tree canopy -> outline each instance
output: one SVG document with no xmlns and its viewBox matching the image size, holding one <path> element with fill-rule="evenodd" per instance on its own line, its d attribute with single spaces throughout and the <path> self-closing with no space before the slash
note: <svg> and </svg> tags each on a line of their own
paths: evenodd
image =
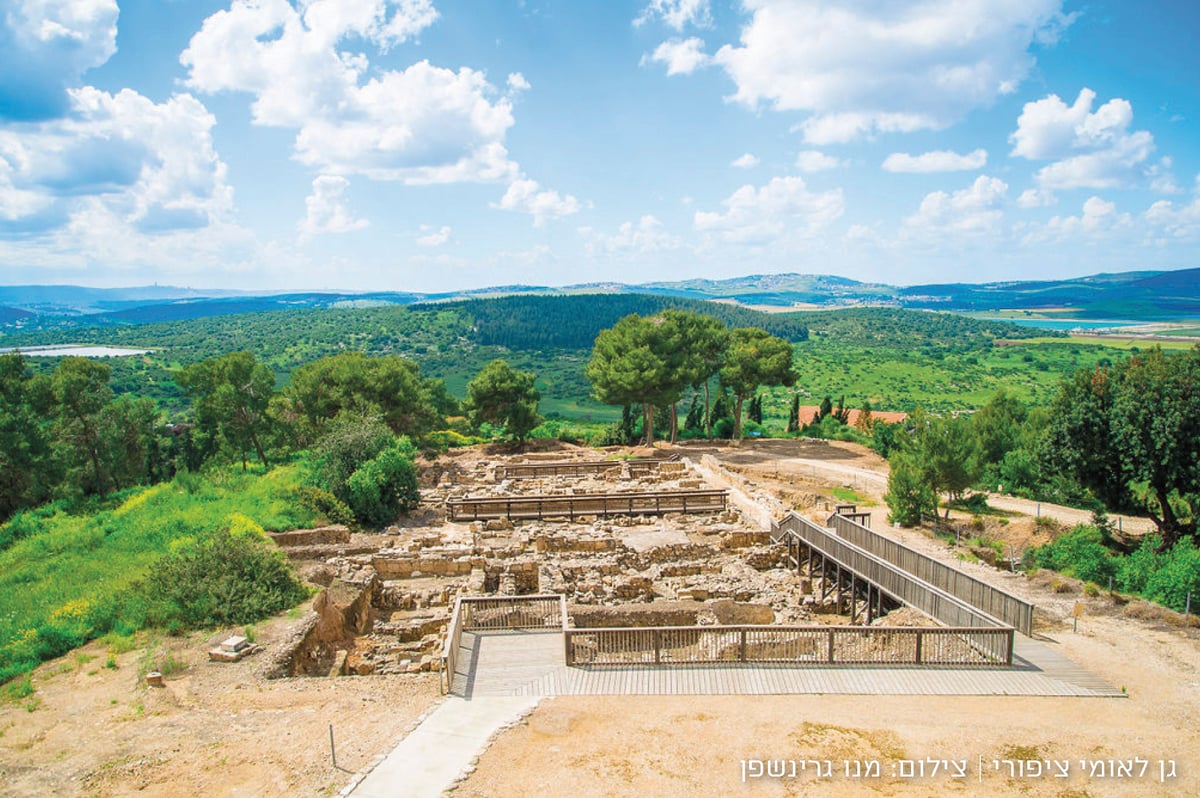
<svg viewBox="0 0 1200 798">
<path fill-rule="evenodd" d="M 797 376 L 792 368 L 793 350 L 791 344 L 760 329 L 754 328 L 740 328 L 732 331 L 729 346 L 719 373 L 721 384 L 729 388 L 735 395 L 734 437 L 741 440 L 743 402 L 763 385 L 793 385 Z"/>
<path fill-rule="evenodd" d="M 1200 504 L 1200 380 L 1200 348 L 1169 356 L 1157 347 L 1110 366 L 1077 371 L 1071 380 L 1064 382 L 1052 407 L 1047 443 L 1050 464 L 1078 480 L 1111 509 L 1144 506 L 1161 533 L 1164 548 L 1169 548 L 1183 536 L 1196 536 Z"/>
<path fill-rule="evenodd" d="M 474 425 L 485 422 L 504 427 L 507 434 L 517 441 L 522 441 L 541 420 L 537 413 L 537 407 L 540 395 L 535 386 L 535 377 L 533 373 L 515 370 L 503 359 L 496 359 L 487 364 L 474 379 L 468 383 L 466 408 Z"/>
</svg>

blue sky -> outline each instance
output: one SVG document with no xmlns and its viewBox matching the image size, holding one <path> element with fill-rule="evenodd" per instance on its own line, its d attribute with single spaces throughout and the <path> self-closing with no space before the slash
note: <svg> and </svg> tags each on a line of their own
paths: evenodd
<svg viewBox="0 0 1200 798">
<path fill-rule="evenodd" d="M 437 291 L 498 285 L 668 280 L 785 272 L 824 273 L 895 284 L 1056 278 L 1099 272 L 1200 267 L 1200 7 L 1188 0 L 1149 2 L 1042 0 L 839 0 L 458 0 L 0 0 L 0 282 L 115 286 L 153 283 L 215 288 Z"/>
</svg>

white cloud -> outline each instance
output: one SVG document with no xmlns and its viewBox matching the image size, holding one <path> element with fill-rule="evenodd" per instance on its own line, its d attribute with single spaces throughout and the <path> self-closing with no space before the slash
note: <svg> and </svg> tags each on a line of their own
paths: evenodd
<svg viewBox="0 0 1200 798">
<path fill-rule="evenodd" d="M 532 87 L 524 76 L 520 73 L 515 73 L 509 74 L 506 82 L 511 92 L 527 91 Z"/>
<path fill-rule="evenodd" d="M 1176 240 L 1191 241 L 1200 239 L 1200 174 L 1196 179 L 1194 196 L 1191 202 L 1185 205 L 1179 205 L 1167 200 L 1156 201 L 1143 215 L 1143 219 L 1161 239 L 1154 243 L 1164 243 L 1168 240 Z"/>
<path fill-rule="evenodd" d="M 1019 207 L 1028 209 L 1029 208 L 1046 207 L 1055 204 L 1057 199 L 1051 191 L 1040 188 L 1024 190 L 1019 196 L 1016 202 Z"/>
<path fill-rule="evenodd" d="M 67 91 L 72 104 L 69 115 L 34 124 L 0 129 L 0 216 L 13 223 L 11 227 L 35 232 L 67 227 L 74 216 L 85 213 L 94 218 L 112 218 L 119 227 L 106 232 L 111 235 L 164 232 L 203 227 L 220 219 L 232 209 L 232 190 L 226 182 L 226 167 L 216 155 L 210 134 L 216 119 L 191 95 L 177 95 L 159 105 L 129 89 L 112 96 L 91 86 Z"/>
<path fill-rule="evenodd" d="M 922 238 L 940 239 L 955 236 L 975 237 L 1000 233 L 1003 221 L 1003 202 L 1009 186 L 1001 180 L 982 175 L 970 187 L 951 193 L 938 191 L 927 194 L 916 213 L 905 220 L 905 231 Z"/>
<path fill-rule="evenodd" d="M 1027 244 L 1080 238 L 1090 240 L 1105 237 L 1131 226 L 1132 218 L 1130 214 L 1118 212 L 1115 204 L 1092 195 L 1083 205 L 1081 214 L 1077 216 L 1054 216 L 1044 226 L 1031 230 L 1023 240 Z"/>
<path fill-rule="evenodd" d="M 395 4 L 379 0 L 313 0 L 299 11 L 284 0 L 235 1 L 230 9 L 210 15 L 180 58 L 189 69 L 188 84 L 204 92 L 237 91 L 253 93 L 252 113 L 257 124 L 297 129 L 295 158 L 328 174 L 362 174 L 375 179 L 423 183 L 511 180 L 519 173 L 503 144 L 508 129 L 514 124 L 511 97 L 499 95 L 482 72 L 463 67 L 456 71 L 418 62 L 402 70 L 371 70 L 367 55 L 339 50 L 350 41 L 365 40 L 384 48 L 414 35 L 437 18 L 430 3 L 413 0 Z M 529 85 L 515 72 L 507 81 L 510 91 L 520 91 Z"/>
<path fill-rule="evenodd" d="M 1182 190 L 1176 183 L 1171 169 L 1173 162 L 1169 156 L 1164 156 L 1159 162 L 1147 168 L 1146 175 L 1150 183 L 1151 190 L 1163 194 L 1180 194 Z"/>
<path fill-rule="evenodd" d="M 548 220 L 553 220 L 578 212 L 581 206 L 578 200 L 571 195 L 563 196 L 552 190 L 543 190 L 537 181 L 524 178 L 520 178 L 513 181 L 499 202 L 493 206 L 506 210 L 528 213 L 533 216 L 535 226 L 541 226 Z"/>
<path fill-rule="evenodd" d="M 325 233 L 344 233 L 366 228 L 369 223 L 363 219 L 355 219 L 347 204 L 345 193 L 350 181 L 343 177 L 335 175 L 320 175 L 312 181 L 312 192 L 306 199 L 306 217 L 299 225 L 301 236 L 306 238 Z"/>
<path fill-rule="evenodd" d="M 416 242 L 419 246 L 428 247 L 435 247 L 442 246 L 450 240 L 452 228 L 448 226 L 441 226 L 437 231 L 426 225 L 421 225 L 420 231 L 424 234 L 416 238 Z"/>
<path fill-rule="evenodd" d="M 1056 95 L 1050 95 L 1040 100 L 1026 104 L 1018 120 L 1017 129 L 1010 137 L 1014 154 L 1032 160 L 1058 159 L 1039 170 L 1035 178 L 1040 188 L 1049 191 L 1078 188 L 1118 188 L 1133 185 L 1144 171 L 1142 166 L 1154 150 L 1153 136 L 1147 131 L 1129 131 L 1133 116 L 1132 106 L 1126 99 L 1114 98 L 1092 112 L 1096 93 L 1085 87 L 1070 107 Z"/>
<path fill-rule="evenodd" d="M 709 0 L 650 0 L 649 4 L 634 21 L 635 27 L 639 27 L 655 17 L 659 18 L 668 26 L 681 32 L 685 26 L 689 24 L 699 27 L 709 27 L 712 23 Z"/>
<path fill-rule="evenodd" d="M 812 173 L 841 167 L 846 165 L 845 161 L 816 150 L 805 150 L 798 153 L 796 164 L 797 169 L 803 173 Z"/>
<path fill-rule="evenodd" d="M 636 225 L 632 222 L 624 222 L 613 235 L 609 236 L 587 227 L 582 227 L 578 229 L 585 242 L 585 249 L 589 255 L 604 254 L 646 254 L 678 249 L 682 244 L 681 239 L 666 232 L 661 221 L 652 215 L 643 215 Z"/>
<path fill-rule="evenodd" d="M 63 115 L 69 111 L 70 99 L 65 90 L 72 87 L 86 70 L 105 63 L 116 50 L 118 6 L 116 0 L 13 0 L 6 4 L 0 20 L 0 117 L 22 121 L 43 120 Z"/>
<path fill-rule="evenodd" d="M 756 166 L 760 163 L 760 159 L 751 153 L 745 153 L 730 163 L 731 167 L 746 169 L 752 168 Z"/>
<path fill-rule="evenodd" d="M 758 189 L 751 185 L 742 186 L 722 202 L 724 212 L 695 212 L 694 223 L 697 230 L 714 235 L 729 243 L 764 243 L 786 236 L 810 237 L 831 225 L 844 212 L 844 201 L 841 189 L 820 193 L 810 192 L 801 177 L 777 177 Z"/>
<path fill-rule="evenodd" d="M 882 168 L 886 171 L 898 173 L 928 173 L 979 170 L 987 164 L 987 152 L 983 149 L 977 149 L 967 154 L 961 154 L 951 151 L 933 151 L 914 156 L 907 153 L 892 153 L 883 161 Z"/>
<path fill-rule="evenodd" d="M 649 61 L 666 64 L 668 76 L 690 74 L 700 67 L 707 66 L 711 60 L 710 56 L 703 52 L 703 42 L 698 38 L 692 37 L 685 40 L 673 39 L 661 43 L 649 57 Z M 643 64 L 648 59 L 643 56 Z"/>
<path fill-rule="evenodd" d="M 743 0 L 753 17 L 742 30 L 740 44 L 723 46 L 714 57 L 737 85 L 731 99 L 752 107 L 767 105 L 779 111 L 799 111 L 811 114 L 801 126 L 807 141 L 816 144 L 843 142 L 871 134 L 946 128 L 975 108 L 987 106 L 1001 94 L 1010 93 L 1026 77 L 1035 59 L 1028 52 L 1032 42 L 1050 42 L 1070 19 L 1060 13 L 1061 0 L 930 0 L 918 4 L 866 2 L 852 4 L 817 0 Z"/>
</svg>

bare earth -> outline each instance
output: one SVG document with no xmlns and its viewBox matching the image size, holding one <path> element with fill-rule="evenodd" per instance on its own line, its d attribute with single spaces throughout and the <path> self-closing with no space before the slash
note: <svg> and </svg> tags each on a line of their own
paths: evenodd
<svg viewBox="0 0 1200 798">
<path fill-rule="evenodd" d="M 115 668 L 106 667 L 107 649 L 95 642 L 40 668 L 34 676 L 34 696 L 0 706 L 0 792 L 6 796 L 201 796 L 222 797 L 335 795 L 352 775 L 403 736 L 418 717 L 440 699 L 436 674 L 342 679 L 295 678 L 267 680 L 258 673 L 263 653 L 236 663 L 209 663 L 206 653 L 234 629 L 217 635 L 161 639 L 149 648 L 159 658 L 168 651 L 188 668 L 168 677 L 165 688 L 148 688 L 143 679 L 145 648 L 117 655 Z M 282 618 L 258 628 L 255 640 L 268 646 L 294 623 Z M 329 724 L 333 726 L 339 771 L 330 760 Z"/>
<path fill-rule="evenodd" d="M 1128 692 L 1128 699 L 1083 698 L 866 696 L 566 697 L 545 700 L 525 722 L 499 736 L 455 794 L 491 798 L 526 796 L 906 795 L 1121 796 L 1200 796 L 1200 632 L 1168 613 L 1082 594 L 1079 584 L 1053 576 L 1025 577 L 954 559 L 945 544 L 916 531 L 896 530 L 899 537 L 1038 603 L 1038 632 L 1071 658 Z M 358 770 L 395 745 L 440 698 L 436 674 L 267 680 L 262 674 L 269 650 L 236 664 L 208 663 L 206 651 L 234 629 L 208 635 L 142 641 L 143 648 L 116 656 L 115 668 L 106 667 L 107 650 L 97 642 L 37 670 L 33 696 L 0 703 L 0 795 L 299 796 L 336 794 Z M 711 452 L 745 483 L 743 489 L 819 517 L 836 501 L 830 489 L 849 488 L 874 515 L 872 527 L 885 529 L 885 462 L 849 444 L 767 441 L 736 448 L 687 446 L 678 450 L 692 460 Z M 1020 549 L 1046 539 L 1047 527 L 1034 524 L 1033 508 L 992 502 L 1013 511 L 1006 524 L 987 529 Z M 150 660 L 161 663 L 167 652 L 186 667 L 168 675 L 166 688 L 147 688 L 141 675 Z M 256 641 L 268 648 L 281 644 L 298 620 L 280 617 L 256 629 Z M 793 777 L 754 776 L 758 760 L 773 760 Z M 1013 775 L 1006 760 L 1042 761 L 1040 774 Z M 1118 762 L 1134 759 L 1141 776 L 1108 775 Z M 1076 511 L 1042 505 L 1041 514 L 1072 522 Z M 1081 600 L 1087 607 L 1076 634 L 1071 631 L 1071 609 Z M 333 724 L 339 770 L 330 762 L 329 725 Z M 1174 762 L 1176 776 L 1160 781 L 1160 762 Z M 818 778 L 811 761 L 828 762 L 829 775 Z M 1057 779 L 1051 769 L 1066 761 L 1070 777 Z M 878 774 L 854 779 L 847 773 L 874 767 Z M 1106 776 L 1089 775 L 1100 760 Z M 967 778 L 947 776 L 961 766 Z"/>
</svg>

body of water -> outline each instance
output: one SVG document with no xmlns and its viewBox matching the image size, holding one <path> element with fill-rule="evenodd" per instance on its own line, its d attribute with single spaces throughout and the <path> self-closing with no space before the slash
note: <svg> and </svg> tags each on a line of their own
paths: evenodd
<svg viewBox="0 0 1200 798">
<path fill-rule="evenodd" d="M 0 349 L 0 353 L 7 354 L 15 352 L 19 352 L 27 357 L 61 357 L 72 356 L 96 358 L 137 356 L 145 354 L 153 350 L 124 348 L 90 345 L 56 345 L 52 346 L 14 347 Z"/>
</svg>

